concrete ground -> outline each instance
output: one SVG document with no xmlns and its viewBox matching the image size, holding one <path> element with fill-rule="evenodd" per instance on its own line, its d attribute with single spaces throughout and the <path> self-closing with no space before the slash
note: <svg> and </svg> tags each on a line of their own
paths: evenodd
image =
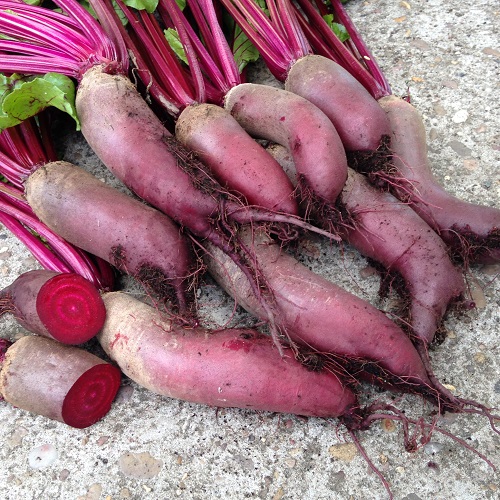
<svg viewBox="0 0 500 500">
<path fill-rule="evenodd" d="M 50 499 L 146 499 L 169 498 L 202 499 L 230 498 L 297 499 L 387 499 L 387 492 L 337 422 L 231 409 L 220 410 L 157 396 L 126 381 L 106 419 L 81 431 L 0 403 L 0 498 L 5 500 Z M 440 0 L 376 1 L 349 1 L 348 9 L 397 93 L 404 93 L 409 87 L 414 105 L 423 113 L 428 134 L 429 152 L 436 175 L 450 191 L 467 200 L 500 207 L 500 180 L 498 166 L 500 151 L 499 111 L 500 51 L 499 41 L 500 7 L 494 0 Z M 499 498 L 500 478 L 484 461 L 455 442 L 437 433 L 429 444 L 412 455 L 403 449 L 400 427 L 384 422 L 361 434 L 360 439 L 368 454 L 387 479 L 397 500 Z M 459 395 L 500 407 L 499 331 L 500 327 L 500 265 L 474 267 L 466 277 L 478 308 L 462 317 L 451 316 L 446 322 L 447 340 L 431 352 L 436 374 Z M 303 262 L 377 305 L 377 278 L 369 272 L 366 261 L 347 247 L 343 255 L 314 241 L 303 253 Z M 461 415 L 443 418 L 440 425 L 489 457 L 493 463 L 500 467 L 500 440 L 483 417 Z M 38 267 L 27 251 L 0 225 L 0 287 L 6 286 L 21 272 Z M 199 288 L 199 301 L 207 324 L 222 323 L 231 315 L 233 303 L 209 280 Z M 65 140 L 65 158 L 86 167 L 102 177 L 110 178 L 76 133 L 69 133 Z M 1 335 L 12 339 L 26 333 L 9 316 L 0 319 Z M 412 415 L 431 410 L 413 397 L 402 397 L 397 404 Z M 391 398 L 389 394 L 378 394 L 363 386 L 369 397 Z M 236 320 L 250 319 L 238 310 Z"/>
</svg>

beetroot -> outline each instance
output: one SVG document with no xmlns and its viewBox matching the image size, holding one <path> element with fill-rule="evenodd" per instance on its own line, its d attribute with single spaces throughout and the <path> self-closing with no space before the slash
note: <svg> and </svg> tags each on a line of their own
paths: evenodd
<svg viewBox="0 0 500 500">
<path fill-rule="evenodd" d="M 195 152 L 222 185 L 235 194 L 243 194 L 249 204 L 291 214 L 298 215 L 297 203 L 293 197 L 293 186 L 274 159 L 255 141 L 247 134 L 226 109 L 210 104 L 201 104 L 187 106 L 176 121 L 175 137 L 188 148 Z"/>
<path fill-rule="evenodd" d="M 90 426 L 105 416 L 108 412 L 120 386 L 121 374 L 117 368 L 88 352 L 73 346 L 66 346 L 50 339 L 36 336 L 28 336 L 20 339 L 8 348 L 3 362 L 0 366 L 0 394 L 6 401 L 19 408 L 63 422 L 72 427 L 83 428 Z"/>
<path fill-rule="evenodd" d="M 0 314 L 8 312 L 13 313 L 19 323 L 32 332 L 43 336 L 52 338 L 66 344 L 78 344 L 83 343 L 94 337 L 104 324 L 105 316 L 105 308 L 98 290 L 88 281 L 79 275 L 72 273 L 58 273 L 45 270 L 32 270 L 21 275 L 10 285 L 0 292 Z"/>
<path fill-rule="evenodd" d="M 187 242 L 177 225 L 162 213 L 102 182 L 86 171 L 66 162 L 52 162 L 40 167 L 27 178 L 26 185 L 26 198 L 39 219 L 64 239 L 110 263 L 118 269 L 131 275 L 163 300 L 170 299 L 179 306 L 180 311 L 186 312 L 189 302 L 187 294 L 192 269 L 192 256 Z"/>
<path fill-rule="evenodd" d="M 291 339 L 301 345 L 306 345 L 320 353 L 329 353 L 353 360 L 357 360 L 364 369 L 375 374 L 383 381 L 411 381 L 417 386 L 423 387 L 429 385 L 426 371 L 410 340 L 398 326 L 375 307 L 308 269 L 274 243 L 262 232 L 252 235 L 248 231 L 240 236 L 246 244 L 253 246 L 265 278 L 275 293 L 279 309 L 280 326 L 287 331 Z M 218 251 L 212 249 L 205 257 L 209 272 L 219 284 L 247 310 L 257 317 L 262 318 L 264 313 L 249 291 L 248 283 L 235 266 Z"/>
<path fill-rule="evenodd" d="M 256 137 L 267 139 L 280 144 L 287 148 L 293 156 L 297 172 L 298 183 L 303 192 L 307 189 L 311 190 L 317 197 L 334 203 L 347 177 L 347 159 L 339 135 L 329 119 L 320 109 L 301 97 L 289 92 L 265 85 L 246 83 L 233 88 L 225 96 L 225 107 L 250 134 Z"/>
<path fill-rule="evenodd" d="M 114 292 L 103 295 L 107 311 L 107 320 L 98 338 L 104 349 L 132 380 L 152 391 L 165 396 L 221 407 L 232 407 L 326 417 L 357 414 L 355 394 L 340 382 L 338 377 L 327 371 L 309 371 L 296 360 L 291 349 L 284 349 L 284 358 L 280 357 L 270 338 L 253 330 L 243 329 L 231 329 L 212 331 L 203 328 L 193 329 L 183 329 L 175 325 L 166 314 L 121 292 Z"/>
<path fill-rule="evenodd" d="M 347 181 L 337 202 L 346 218 L 339 232 L 343 239 L 355 248 L 378 268 L 383 277 L 381 293 L 384 297 L 392 288 L 402 296 L 405 305 L 399 315 L 414 340 L 418 339 L 426 345 L 433 341 L 447 311 L 452 305 L 462 302 L 465 285 L 461 270 L 451 262 L 447 246 L 430 226 L 409 207 L 387 192 L 380 191 L 371 185 L 365 176 L 349 168 Z M 267 148 L 277 159 L 292 180 L 296 174 L 293 158 L 281 147 L 274 145 Z M 324 213 L 320 222 L 324 225 L 329 225 L 328 213 Z"/>
<path fill-rule="evenodd" d="M 362 378 L 391 389 L 420 394 L 438 407 L 440 412 L 446 411 L 481 414 L 489 419 L 495 432 L 499 432 L 494 423 L 498 417 L 492 414 L 490 409 L 475 401 L 457 397 L 444 387 L 434 374 L 425 351 L 426 347 L 420 342 L 418 350 L 407 335 L 387 316 L 368 303 L 313 272 L 284 251 L 261 232 L 252 234 L 247 232 L 239 237 L 248 245 L 252 245 L 264 277 L 275 293 L 278 311 L 277 326 L 285 330 L 291 340 L 333 361 L 335 369 L 342 367 L 346 370 L 344 375 L 356 379 Z M 217 249 L 211 248 L 205 257 L 208 269 L 215 280 L 247 310 L 260 319 L 264 312 L 249 291 L 248 282 L 238 269 Z"/>
<path fill-rule="evenodd" d="M 326 114 L 334 125 L 346 150 L 351 151 L 374 151 L 379 148 L 384 138 L 390 136 L 390 127 L 389 122 L 379 104 L 355 78 L 334 61 L 325 57 L 317 55 L 308 55 L 295 62 L 288 73 L 285 85 L 286 90 L 301 96 L 314 104 Z"/>
<path fill-rule="evenodd" d="M 414 190 L 410 192 L 395 188 L 395 194 L 410 205 L 443 239 L 450 247 L 456 257 L 467 264 L 476 262 L 483 263 L 491 263 L 500 261 L 500 209 L 467 202 L 456 197 L 444 189 L 433 175 L 427 155 L 426 133 L 422 119 L 418 111 L 408 102 L 395 96 L 381 98 L 380 104 L 387 114 L 391 127 L 391 145 L 394 163 L 398 171 L 398 175 L 406 179 L 413 184 Z"/>
</svg>

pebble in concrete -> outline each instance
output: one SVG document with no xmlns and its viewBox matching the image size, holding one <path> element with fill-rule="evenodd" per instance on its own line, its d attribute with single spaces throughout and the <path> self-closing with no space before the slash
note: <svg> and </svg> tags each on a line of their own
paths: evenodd
<svg viewBox="0 0 500 500">
<path fill-rule="evenodd" d="M 161 470 L 163 465 L 162 461 L 154 458 L 149 452 L 137 453 L 130 453 L 123 454 L 119 459 L 119 467 L 122 473 L 127 476 L 139 479 L 149 479 L 158 475 Z"/>
<path fill-rule="evenodd" d="M 58 452 L 56 448 L 51 444 L 47 443 L 34 448 L 30 452 L 28 456 L 28 462 L 30 467 L 35 469 L 39 469 L 47 467 L 53 464 L 58 458 Z"/>
</svg>

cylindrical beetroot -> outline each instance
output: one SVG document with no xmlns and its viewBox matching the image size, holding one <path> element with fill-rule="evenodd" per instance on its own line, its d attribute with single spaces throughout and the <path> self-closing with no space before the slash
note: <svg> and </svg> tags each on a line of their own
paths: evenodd
<svg viewBox="0 0 500 500">
<path fill-rule="evenodd" d="M 290 338 L 297 343 L 309 346 L 321 353 L 330 353 L 358 361 L 368 370 L 379 367 L 396 380 L 412 381 L 415 385 L 425 385 L 429 383 L 425 369 L 410 340 L 400 328 L 383 313 L 370 304 L 313 272 L 284 251 L 262 232 L 241 232 L 240 237 L 248 246 L 252 244 L 264 277 L 275 294 L 279 311 L 278 319 L 280 328 L 287 332 Z M 262 310 L 249 292 L 247 281 L 229 260 L 213 247 L 205 256 L 205 261 L 212 276 L 243 307 L 257 317 L 262 318 Z"/>
<path fill-rule="evenodd" d="M 19 408 L 59 421 L 76 428 L 85 428 L 95 423 L 107 414 L 120 386 L 121 374 L 117 368 L 88 352 L 73 346 L 67 346 L 47 338 L 35 336 L 26 336 L 17 341 L 7 350 L 4 361 L 0 366 L 0 394 L 6 401 Z"/>
<path fill-rule="evenodd" d="M 287 333 L 291 340 L 327 356 L 332 355 L 346 365 L 348 371 L 355 370 L 354 377 L 363 378 L 387 388 L 420 394 L 444 411 L 482 413 L 492 419 L 488 409 L 476 402 L 455 397 L 437 379 L 430 366 L 428 355 L 423 356 L 421 348 L 417 350 L 408 336 L 388 317 L 367 302 L 353 295 L 318 275 L 284 252 L 265 235 L 257 232 L 253 235 L 243 233 L 240 238 L 247 244 L 253 244 L 263 276 L 275 294 L 278 308 L 277 321 L 280 328 Z M 216 281 L 246 309 L 257 317 L 262 317 L 262 309 L 249 292 L 246 278 L 217 249 L 211 248 L 205 257 L 208 269 Z"/>
<path fill-rule="evenodd" d="M 232 88 L 225 96 L 225 107 L 248 133 L 256 137 L 267 139 L 280 144 L 287 148 L 293 156 L 297 172 L 304 184 L 318 196 L 330 202 L 335 201 L 343 186 L 347 176 L 347 160 L 341 140 L 329 118 L 317 107 L 306 99 L 287 91 L 264 85 L 245 83 Z"/>
<path fill-rule="evenodd" d="M 103 68 L 96 66 L 84 73 L 79 85 L 76 98 L 76 106 L 83 134 L 93 150 L 110 171 L 138 196 L 163 212 L 180 224 L 187 227 L 196 235 L 205 235 L 211 232 L 211 216 L 217 212 L 218 204 L 216 199 L 196 186 L 193 177 L 192 164 L 188 161 L 188 153 L 183 162 L 182 153 L 187 153 L 177 142 L 146 103 L 130 80 L 122 75 L 111 75 L 103 72 Z"/>
<path fill-rule="evenodd" d="M 186 306 L 187 280 L 191 273 L 191 257 L 188 244 L 175 223 L 161 212 L 103 183 L 83 169 L 66 162 L 52 162 L 37 169 L 26 181 L 26 196 L 34 212 L 52 230 L 71 243 L 107 261 L 119 269 L 133 276 L 163 298 L 168 296 L 171 286 L 175 291 L 178 302 L 183 310 Z"/>
<path fill-rule="evenodd" d="M 105 308 L 101 297 L 98 291 L 89 281 L 77 274 L 71 273 L 58 273 L 46 270 L 33 270 L 22 274 L 10 285 L 0 292 L 0 313 L 11 312 L 20 324 L 33 333 L 54 339 L 66 344 L 79 344 L 85 342 L 96 335 L 104 323 L 105 315 Z"/>
<path fill-rule="evenodd" d="M 438 182 L 433 174 L 427 154 L 426 133 L 422 117 L 415 107 L 403 99 L 390 95 L 379 100 L 380 105 L 386 113 L 391 126 L 391 148 L 394 155 L 394 162 L 400 176 L 412 182 L 416 189 L 412 192 L 396 190 L 396 195 L 409 204 L 432 228 L 436 230 L 456 255 L 466 262 L 492 263 L 500 261 L 500 212 L 499 208 L 470 203 L 460 199 L 445 190 Z"/>
<path fill-rule="evenodd" d="M 412 334 L 427 344 L 433 340 L 446 312 L 451 304 L 462 299 L 465 285 L 461 270 L 452 263 L 445 243 L 417 213 L 389 193 L 372 187 L 367 178 L 349 168 L 347 181 L 338 200 L 349 215 L 351 224 L 344 225 L 339 232 L 345 240 L 365 256 L 382 266 L 388 282 L 393 281 L 393 287 L 404 297 L 405 307 L 403 313 L 407 320 L 407 325 L 411 326 Z M 292 157 L 278 144 L 267 149 L 277 160 L 291 179 L 296 176 Z"/>
<path fill-rule="evenodd" d="M 319 55 L 307 55 L 294 63 L 291 67 L 285 83 L 286 90 L 301 96 L 311 102 L 324 112 L 333 123 L 347 151 L 375 151 L 381 144 L 384 137 L 390 137 L 390 124 L 382 108 L 359 81 L 341 66 L 332 60 Z"/>
<path fill-rule="evenodd" d="M 218 106 L 210 104 L 200 104 L 186 107 L 176 121 L 176 138 L 189 149 L 196 152 L 200 158 L 210 169 L 216 179 L 229 190 L 244 195 L 249 204 L 295 215 L 299 214 L 297 204 L 293 197 L 294 188 L 275 159 L 243 129 L 229 112 Z"/>
<path fill-rule="evenodd" d="M 132 380 L 152 391 L 166 396 L 216 406 L 281 412 L 312 416 L 329 417 L 355 413 L 356 399 L 352 391 L 339 382 L 339 378 L 328 371 L 309 371 L 295 359 L 291 350 L 284 349 L 285 357 L 281 358 L 271 339 L 253 330 L 243 329 L 231 329 L 212 331 L 200 328 L 184 330 L 176 326 L 157 310 L 123 293 L 114 292 L 103 295 L 107 311 L 107 319 L 98 339 L 107 353 Z"/>
<path fill-rule="evenodd" d="M 370 185 L 365 176 L 350 170 L 348 180 L 340 198 L 350 212 L 354 214 L 356 222 L 353 228 L 345 228 L 345 239 L 365 256 L 379 263 L 396 283 L 398 275 L 404 279 L 404 285 L 397 284 L 393 287 L 409 301 L 407 308 L 407 320 L 413 335 L 427 344 L 431 343 L 442 324 L 443 318 L 451 304 L 461 300 L 465 289 L 465 284 L 461 270 L 452 263 L 446 246 L 439 236 L 412 210 L 405 204 L 400 202 L 389 193 L 380 191 Z"/>
</svg>

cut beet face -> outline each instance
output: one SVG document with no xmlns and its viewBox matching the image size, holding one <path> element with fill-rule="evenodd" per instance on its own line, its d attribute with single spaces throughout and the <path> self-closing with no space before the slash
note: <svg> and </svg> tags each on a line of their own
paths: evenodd
<svg viewBox="0 0 500 500">
<path fill-rule="evenodd" d="M 80 428 L 84 428 L 93 424 L 105 416 L 108 412 L 120 386 L 121 376 L 120 370 L 109 364 L 99 364 L 91 368 L 81 375 L 68 392 L 64 400 L 62 410 L 62 416 L 65 423 L 73 427 Z"/>
<path fill-rule="evenodd" d="M 5 351 L 5 359 L 0 364 L 0 397 L 15 407 L 62 422 L 77 428 L 88 427 L 104 417 L 109 410 L 120 386 L 121 374 L 119 369 L 91 353 L 75 346 L 65 345 L 53 339 L 35 335 L 20 338 Z"/>
<path fill-rule="evenodd" d="M 47 281 L 40 289 L 36 302 L 36 309 L 41 321 L 48 331 L 56 340 L 68 344 L 79 344 L 85 342 L 96 335 L 103 326 L 106 313 L 104 304 L 98 290 L 89 281 L 77 274 L 62 273 Z"/>
</svg>

